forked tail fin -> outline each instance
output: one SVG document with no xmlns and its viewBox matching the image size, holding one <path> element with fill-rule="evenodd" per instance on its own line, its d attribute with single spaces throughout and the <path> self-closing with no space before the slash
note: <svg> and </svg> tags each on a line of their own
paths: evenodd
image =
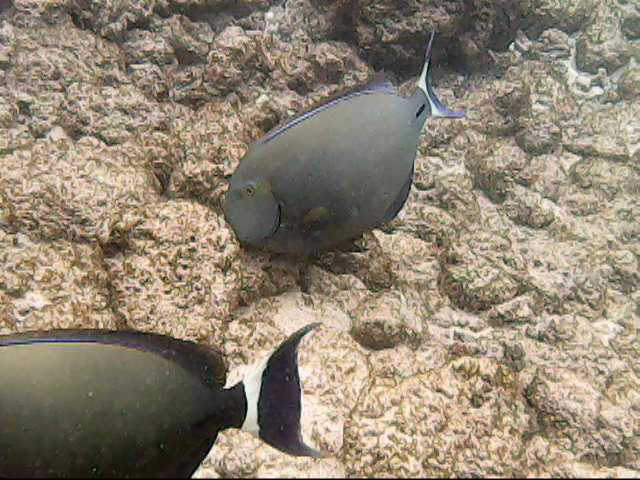
<svg viewBox="0 0 640 480">
<path fill-rule="evenodd" d="M 244 384 L 247 401 L 247 416 L 242 429 L 256 434 L 264 441 L 276 449 L 294 456 L 324 457 L 324 455 L 305 444 L 302 438 L 301 429 L 302 397 L 297 359 L 298 347 L 304 336 L 321 324 L 315 323 L 302 328 L 287 339 L 265 360 L 245 376 Z"/>
<path fill-rule="evenodd" d="M 454 112 L 445 107 L 434 92 L 431 82 L 431 64 L 432 48 L 435 35 L 435 31 L 432 32 L 426 52 L 426 60 L 421 75 L 417 84 L 418 88 L 424 92 L 429 102 L 431 109 L 431 116 L 435 117 L 450 118 L 461 118 L 465 116 L 464 112 Z"/>
</svg>

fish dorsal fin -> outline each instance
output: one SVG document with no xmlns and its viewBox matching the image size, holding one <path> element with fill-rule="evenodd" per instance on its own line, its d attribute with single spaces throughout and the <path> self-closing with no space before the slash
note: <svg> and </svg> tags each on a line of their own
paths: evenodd
<svg viewBox="0 0 640 480">
<path fill-rule="evenodd" d="M 272 129 L 263 137 L 256 142 L 256 144 L 266 144 L 285 131 L 322 111 L 327 109 L 336 104 L 357 96 L 381 92 L 391 94 L 396 94 L 397 90 L 391 81 L 389 76 L 384 72 L 377 72 L 367 84 L 344 89 L 326 99 L 314 104 L 281 123 Z"/>
</svg>

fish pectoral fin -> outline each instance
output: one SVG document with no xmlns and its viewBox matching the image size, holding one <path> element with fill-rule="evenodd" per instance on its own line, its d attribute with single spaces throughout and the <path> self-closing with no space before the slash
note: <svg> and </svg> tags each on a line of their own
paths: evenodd
<svg viewBox="0 0 640 480">
<path fill-rule="evenodd" d="M 302 229 L 306 231 L 322 230 L 329 224 L 330 214 L 327 208 L 323 207 L 317 207 L 308 211 L 303 218 L 301 222 Z"/>
</svg>

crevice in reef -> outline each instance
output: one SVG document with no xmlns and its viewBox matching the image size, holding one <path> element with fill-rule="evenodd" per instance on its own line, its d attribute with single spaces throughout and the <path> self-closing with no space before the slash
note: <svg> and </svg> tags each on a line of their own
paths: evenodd
<svg viewBox="0 0 640 480">
<path fill-rule="evenodd" d="M 13 0 L 3 0 L 1 1 L 0 2 L 0 15 L 6 10 L 7 10 L 13 7 Z"/>
<path fill-rule="evenodd" d="M 193 22 L 199 22 L 208 23 L 214 32 L 220 31 L 234 21 L 244 19 L 264 9 L 257 7 L 246 2 L 235 0 L 229 0 L 216 5 L 173 5 L 168 8 L 157 7 L 154 11 L 160 18 L 167 19 L 174 15 L 183 15 Z"/>
<path fill-rule="evenodd" d="M 118 294 L 107 260 L 108 258 L 103 249 L 103 253 L 101 257 L 101 267 L 106 275 L 106 285 L 104 285 L 106 297 L 107 308 L 112 312 L 116 325 L 116 329 L 121 330 L 130 330 L 129 322 L 125 314 L 121 311 L 118 299 Z"/>
<path fill-rule="evenodd" d="M 201 65 L 205 63 L 205 59 L 202 58 L 197 54 L 184 48 L 174 46 L 175 55 L 179 65 L 182 67 L 187 67 L 197 65 Z"/>
</svg>

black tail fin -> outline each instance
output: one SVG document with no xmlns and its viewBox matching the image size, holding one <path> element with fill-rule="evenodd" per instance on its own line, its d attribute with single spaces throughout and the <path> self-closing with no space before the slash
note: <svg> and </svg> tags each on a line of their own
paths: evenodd
<svg viewBox="0 0 640 480">
<path fill-rule="evenodd" d="M 292 335 L 280 345 L 261 367 L 259 394 L 257 400 L 257 432 L 259 437 L 268 444 L 279 450 L 294 456 L 322 457 L 324 455 L 305 444 L 301 434 L 301 392 L 297 358 L 298 348 L 303 337 L 321 324 L 315 323 L 306 326 Z M 250 386 L 245 384 L 248 393 L 251 389 Z M 249 404 L 253 400 L 247 398 Z"/>
</svg>

